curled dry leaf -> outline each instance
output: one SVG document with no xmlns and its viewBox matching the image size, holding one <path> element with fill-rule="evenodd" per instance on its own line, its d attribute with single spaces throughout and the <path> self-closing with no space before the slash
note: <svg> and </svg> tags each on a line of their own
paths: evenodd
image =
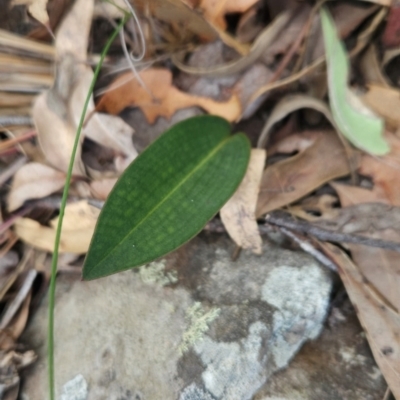
<svg viewBox="0 0 400 400">
<path fill-rule="evenodd" d="M 153 68 L 140 72 L 140 76 L 145 86 L 144 88 L 131 72 L 122 75 L 115 80 L 101 99 L 97 106 L 97 111 L 103 111 L 113 114 L 117 114 L 127 107 L 131 106 L 136 107 L 140 107 L 149 122 L 153 124 L 159 115 L 170 119 L 177 110 L 194 106 L 198 106 L 204 109 L 211 114 L 223 117 L 229 121 L 234 121 L 239 117 L 241 110 L 239 99 L 234 95 L 226 102 L 217 102 L 208 98 L 193 96 L 180 91 L 172 85 L 172 73 L 167 69 L 157 69 Z"/>
<path fill-rule="evenodd" d="M 256 254 L 261 254 L 262 250 L 262 240 L 258 228 L 255 213 L 259 188 L 265 163 L 266 154 L 265 150 L 257 149 L 253 149 L 251 153 L 248 168 L 241 184 L 234 194 L 222 208 L 220 211 L 221 218 L 224 225 L 231 238 L 235 241 L 237 245 L 245 249 L 250 249 Z"/>
<path fill-rule="evenodd" d="M 256 217 L 260 216 L 270 211 L 289 204 L 299 199 L 330 180 L 346 175 L 350 173 L 349 163 L 344 148 L 334 131 L 314 131 L 291 136 L 280 142 L 277 151 L 284 149 L 289 152 L 294 150 L 296 146 L 302 150 L 296 155 L 267 167 L 263 174 L 257 206 Z"/>
<path fill-rule="evenodd" d="M 268 142 L 270 132 L 273 125 L 280 121 L 293 112 L 300 109 L 309 108 L 317 111 L 323 114 L 332 125 L 335 126 L 335 124 L 330 110 L 325 102 L 313 97 L 301 94 L 293 94 L 284 97 L 279 103 L 277 103 L 263 128 L 258 141 L 257 146 L 261 148 L 265 147 Z"/>
<path fill-rule="evenodd" d="M 23 205 L 26 200 L 42 198 L 61 189 L 64 185 L 65 179 L 65 174 L 46 165 L 38 163 L 32 162 L 21 167 L 14 176 L 8 200 L 8 207 L 9 211 L 13 211 Z"/>
<path fill-rule="evenodd" d="M 348 293 L 349 297 L 356 309 L 360 321 L 366 333 L 367 338 L 375 359 L 383 374 L 395 398 L 400 398 L 400 315 L 392 310 L 383 299 L 366 280 L 355 264 L 354 265 L 344 252 L 332 245 L 327 244 L 322 246 L 325 251 L 335 263 L 338 267 L 339 273 Z"/>
<path fill-rule="evenodd" d="M 173 56 L 172 59 L 175 65 L 181 70 L 189 74 L 200 75 L 206 77 L 224 77 L 244 71 L 266 53 L 271 54 L 270 50 L 269 50 L 273 43 L 277 41 L 277 37 L 282 33 L 293 16 L 294 13 L 291 9 L 282 13 L 270 24 L 261 32 L 251 47 L 249 53 L 238 59 L 221 65 L 202 67 L 198 67 L 188 66 L 183 63 L 179 56 Z"/>
<path fill-rule="evenodd" d="M 210 0 L 201 0 L 199 8 L 203 10 L 205 18 L 212 23 L 225 30 L 226 26 L 225 15 L 229 13 L 243 13 L 253 6 L 259 0 L 224 0 L 220 1 Z"/>
<path fill-rule="evenodd" d="M 60 253 L 66 253 L 82 254 L 88 251 L 90 242 L 100 210 L 90 205 L 85 201 L 78 201 L 80 202 L 66 205 L 60 244 Z M 15 233 L 24 241 L 32 246 L 49 252 L 53 251 L 57 222 L 58 224 L 58 216 L 50 221 L 50 227 L 44 226 L 33 220 L 28 218 L 22 218 L 16 221 L 15 225 Z"/>
</svg>

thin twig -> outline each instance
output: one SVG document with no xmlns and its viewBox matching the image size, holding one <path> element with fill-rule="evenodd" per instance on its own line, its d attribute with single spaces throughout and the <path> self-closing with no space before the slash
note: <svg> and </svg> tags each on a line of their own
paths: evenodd
<svg viewBox="0 0 400 400">
<path fill-rule="evenodd" d="M 312 256 L 318 261 L 332 271 L 337 272 L 337 268 L 335 264 L 327 257 L 320 251 L 313 246 L 306 238 L 302 237 L 298 234 L 284 227 L 278 227 L 280 231 L 289 237 L 299 245 L 301 249 Z"/>
<path fill-rule="evenodd" d="M 400 252 L 400 243 L 395 242 L 369 238 L 364 236 L 354 235 L 337 232 L 333 232 L 319 227 L 305 221 L 299 221 L 287 216 L 281 212 L 272 212 L 266 215 L 265 219 L 267 223 L 281 227 L 287 228 L 291 230 L 308 234 L 313 236 L 322 241 L 339 242 L 352 243 L 367 246 L 381 248 L 398 252 Z"/>
<path fill-rule="evenodd" d="M 32 287 L 34 281 L 37 275 L 37 271 L 31 269 L 27 274 L 25 278 L 24 282 L 18 292 L 18 293 L 9 306 L 6 310 L 2 318 L 0 325 L 0 329 L 3 330 L 6 328 L 28 295 Z"/>
</svg>

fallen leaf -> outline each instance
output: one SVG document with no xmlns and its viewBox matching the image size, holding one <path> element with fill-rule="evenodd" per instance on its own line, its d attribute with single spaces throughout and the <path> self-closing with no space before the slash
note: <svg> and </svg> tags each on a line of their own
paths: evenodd
<svg viewBox="0 0 400 400">
<path fill-rule="evenodd" d="M 75 138 L 75 127 L 67 120 L 60 118 L 60 109 L 54 111 L 50 106 L 52 100 L 47 91 L 38 96 L 33 105 L 32 113 L 38 136 L 39 143 L 47 161 L 54 167 L 63 172 L 67 171 Z M 81 176 L 86 174 L 81 158 L 81 149 L 79 145 L 77 152 L 73 169 L 73 174 Z"/>
<path fill-rule="evenodd" d="M 288 207 L 290 214 L 308 221 L 316 221 L 322 218 L 332 218 L 336 217 L 338 209 L 334 207 L 337 202 L 337 197 L 327 194 L 323 194 L 325 195 L 317 196 L 307 197 L 303 200 L 297 205 Z"/>
<path fill-rule="evenodd" d="M 357 147 L 371 154 L 380 155 L 387 154 L 390 149 L 387 143 L 382 136 L 383 132 L 383 121 L 377 117 L 366 107 L 362 103 L 354 93 L 348 87 L 349 66 L 346 53 L 343 45 L 338 37 L 334 23 L 327 9 L 323 7 L 320 12 L 326 53 L 328 78 L 328 84 L 330 104 L 335 122 L 341 133 L 352 143 Z"/>
<path fill-rule="evenodd" d="M 351 301 L 355 307 L 359 319 L 364 329 L 374 357 L 390 388 L 395 398 L 400 398 L 400 316 L 391 309 L 387 305 L 382 297 L 377 295 L 371 286 L 367 284 L 365 277 L 361 274 L 357 266 L 353 264 L 346 254 L 333 245 L 325 244 L 323 247 L 326 253 L 334 260 Z"/>
<path fill-rule="evenodd" d="M 381 202 L 389 205 L 389 201 L 386 198 L 385 194 L 377 188 L 373 190 L 357 186 L 353 186 L 334 182 L 329 183 L 335 190 L 340 198 L 340 202 L 342 207 L 364 203 L 372 203 Z"/>
<path fill-rule="evenodd" d="M 145 86 L 144 88 L 131 72 L 122 75 L 115 80 L 100 100 L 97 106 L 97 111 L 103 111 L 112 114 L 118 114 L 124 109 L 129 106 L 140 107 L 149 122 L 154 123 L 158 116 L 163 116 L 169 119 L 178 109 L 187 108 L 193 106 L 198 106 L 210 113 L 224 118 L 230 121 L 234 121 L 239 117 L 241 110 L 239 99 L 234 95 L 226 102 L 217 102 L 208 98 L 193 96 L 180 91 L 172 85 L 172 73 L 167 69 L 157 69 L 153 68 L 140 72 L 140 76 Z"/>
<path fill-rule="evenodd" d="M 370 84 L 366 93 L 360 98 L 364 103 L 377 114 L 385 119 L 389 127 L 396 129 L 400 126 L 400 90 L 391 87 L 374 84 Z"/>
<path fill-rule="evenodd" d="M 396 47 L 400 45 L 400 6 L 397 2 L 397 4 L 393 4 L 389 11 L 389 15 L 387 17 L 387 22 L 382 37 L 382 41 L 383 45 L 387 48 Z"/>
<path fill-rule="evenodd" d="M 179 32 L 183 37 L 187 35 L 187 32 L 191 32 L 196 35 L 197 35 L 206 40 L 215 40 L 218 36 L 215 31 L 200 14 L 196 12 L 181 0 L 154 0 L 150 2 L 147 0 L 140 0 L 134 3 L 151 12 L 155 18 L 165 22 L 176 27 L 181 27 L 182 32 Z"/>
<path fill-rule="evenodd" d="M 237 245 L 245 249 L 250 249 L 256 254 L 262 254 L 262 240 L 259 232 L 255 214 L 258 195 L 260 184 L 265 163 L 266 154 L 265 150 L 257 149 L 253 149 L 251 153 L 248 168 L 243 180 L 235 193 L 222 208 L 220 212 L 221 219 L 228 233 Z"/>
<path fill-rule="evenodd" d="M 55 81 L 53 86 L 50 90 L 39 95 L 34 104 L 32 112 L 34 121 L 37 130 L 40 145 L 47 159 L 54 167 L 66 172 L 75 139 L 76 126 L 71 118 L 69 107 L 71 98 L 80 76 L 88 68 L 85 64 L 88 42 L 88 38 L 92 19 L 94 0 L 77 0 L 61 23 L 57 33 L 55 43 L 57 64 Z M 81 158 L 81 150 L 79 145 L 73 169 L 74 175 L 85 175 L 85 170 Z"/>
<path fill-rule="evenodd" d="M 374 84 L 381 85 L 385 87 L 389 87 L 389 80 L 382 71 L 381 63 L 378 59 L 378 50 L 376 44 L 371 44 L 364 53 L 361 58 L 360 63 L 360 69 L 365 80 L 369 85 Z M 376 111 L 373 106 L 369 105 L 372 110 Z"/>
<path fill-rule="evenodd" d="M 365 155 L 362 157 L 359 172 L 363 175 L 370 176 L 373 180 L 374 186 L 372 190 L 377 198 L 384 199 L 391 204 L 395 206 L 400 206 L 400 187 L 399 183 L 400 179 L 400 140 L 396 135 L 386 132 L 386 140 L 390 143 L 391 149 L 390 153 L 381 157 L 374 157 L 369 155 Z"/>
<path fill-rule="evenodd" d="M 217 1 L 213 0 L 201 0 L 199 8 L 203 10 L 205 18 L 212 23 L 225 30 L 226 26 L 225 15 L 229 13 L 243 13 L 249 9 L 260 0 L 221 0 Z"/>
<path fill-rule="evenodd" d="M 76 0 L 71 8 L 65 16 L 57 30 L 55 43 L 56 53 L 56 59 L 59 59 L 72 54 L 76 61 L 85 62 L 87 58 L 87 51 L 94 7 L 94 0 Z M 84 67 L 84 65 L 76 65 L 77 68 Z"/>
<path fill-rule="evenodd" d="M 83 132 L 85 136 L 102 145 L 113 149 L 129 157 L 131 162 L 138 154 L 136 149 L 133 144 L 132 137 L 134 131 L 132 127 L 127 124 L 119 117 L 112 115 L 98 113 L 94 113 L 89 122 L 85 127 Z"/>
<path fill-rule="evenodd" d="M 82 254 L 87 252 L 100 210 L 88 204 L 87 201 L 81 201 L 71 204 L 67 204 L 64 217 L 60 245 L 59 249 L 60 253 L 66 253 Z M 38 222 L 28 218 L 22 218 L 17 220 L 14 225 L 16 235 L 29 245 L 49 252 L 53 251 L 57 222 L 58 224 L 58 216 L 50 221 L 50 227 L 41 225 Z"/>
<path fill-rule="evenodd" d="M 65 181 L 65 174 L 43 164 L 32 162 L 21 167 L 14 176 L 11 187 L 8 199 L 8 210 L 11 212 L 22 206 L 24 202 L 30 199 L 36 199 L 45 197 L 63 188 Z"/>
<path fill-rule="evenodd" d="M 400 242 L 400 208 L 378 203 L 363 203 L 357 205 L 351 206 L 338 210 L 337 215 L 334 219 L 320 220 L 314 223 L 323 228 L 337 232 L 397 242 Z M 371 282 L 374 286 L 393 308 L 400 311 L 400 292 L 398 289 L 400 286 L 400 267 L 398 261 L 399 254 L 397 252 L 375 247 L 369 247 L 356 244 L 347 244 L 351 252 L 352 256 L 361 272 L 369 282 Z"/>
<path fill-rule="evenodd" d="M 258 201 L 256 215 L 258 217 L 270 211 L 287 205 L 297 200 L 316 189 L 323 184 L 333 179 L 349 174 L 350 170 L 345 151 L 335 132 L 331 131 L 322 131 L 314 132 L 310 131 L 288 137 L 279 143 L 276 152 L 290 152 L 300 148 L 301 150 L 297 155 L 271 165 L 266 168 L 263 175 Z"/>
<path fill-rule="evenodd" d="M 137 156 L 137 152 L 133 144 L 132 137 L 133 129 L 119 117 L 113 115 L 103 114 L 95 112 L 95 107 L 92 95 L 87 110 L 86 117 L 90 116 L 86 122 L 83 131 L 83 135 L 104 146 L 109 147 L 127 156 L 132 160 Z M 69 108 L 70 114 L 75 126 L 78 126 L 81 116 L 82 111 L 94 74 L 91 68 L 86 67 L 80 72 L 77 84 L 76 84 L 69 100 Z"/>
<path fill-rule="evenodd" d="M 229 75 L 235 74 L 243 71 L 252 65 L 267 52 L 269 54 L 275 54 L 270 51 L 270 47 L 277 41 L 277 37 L 283 33 L 296 12 L 292 10 L 287 10 L 274 19 L 259 35 L 255 40 L 251 47 L 250 51 L 245 55 L 233 61 L 218 65 L 202 67 L 196 66 L 187 66 L 178 55 L 171 56 L 175 65 L 181 70 L 186 73 L 196 75 L 200 75 L 204 77 L 225 77 Z"/>
<path fill-rule="evenodd" d="M 46 25 L 49 21 L 49 17 L 47 11 L 47 4 L 48 0 L 14 0 L 11 2 L 11 6 L 22 5 L 27 5 L 29 11 L 32 16 L 40 22 Z"/>
</svg>

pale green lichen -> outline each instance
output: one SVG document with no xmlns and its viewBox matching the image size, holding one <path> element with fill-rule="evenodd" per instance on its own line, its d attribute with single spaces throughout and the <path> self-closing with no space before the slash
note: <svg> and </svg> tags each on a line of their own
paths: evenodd
<svg viewBox="0 0 400 400">
<path fill-rule="evenodd" d="M 209 324 L 218 316 L 220 312 L 220 308 L 215 308 L 205 311 L 202 307 L 200 302 L 196 302 L 193 306 L 188 309 L 186 313 L 186 317 L 189 322 L 189 327 L 184 333 L 182 337 L 182 342 L 179 348 L 180 354 L 184 353 L 197 342 L 201 340 L 209 328 Z"/>
<path fill-rule="evenodd" d="M 139 272 L 140 277 L 144 283 L 149 284 L 157 284 L 163 286 L 170 284 L 176 283 L 178 279 L 176 271 L 171 271 L 165 272 L 166 260 L 162 260 L 160 261 L 156 261 L 140 267 Z"/>
</svg>

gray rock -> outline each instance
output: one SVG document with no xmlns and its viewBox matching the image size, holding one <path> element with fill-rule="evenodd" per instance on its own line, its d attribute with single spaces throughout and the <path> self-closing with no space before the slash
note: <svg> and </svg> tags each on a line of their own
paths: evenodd
<svg viewBox="0 0 400 400">
<path fill-rule="evenodd" d="M 239 400 L 252 399 L 273 373 L 285 367 L 306 341 L 317 337 L 322 328 L 328 307 L 332 276 L 307 255 L 282 249 L 266 243 L 261 257 L 243 251 L 236 263 L 230 260 L 234 246 L 226 237 L 203 234 L 167 257 L 135 271 L 129 271 L 91 282 L 74 282 L 64 277 L 59 279 L 56 304 L 56 343 L 55 354 L 57 391 L 80 373 L 88 384 L 88 400 L 130 399 L 157 400 L 162 399 L 201 400 L 214 399 Z M 47 305 L 45 300 L 25 335 L 25 340 L 39 352 L 40 360 L 24 380 L 23 390 L 26 400 L 46 400 L 46 367 L 45 348 Z"/>
</svg>

